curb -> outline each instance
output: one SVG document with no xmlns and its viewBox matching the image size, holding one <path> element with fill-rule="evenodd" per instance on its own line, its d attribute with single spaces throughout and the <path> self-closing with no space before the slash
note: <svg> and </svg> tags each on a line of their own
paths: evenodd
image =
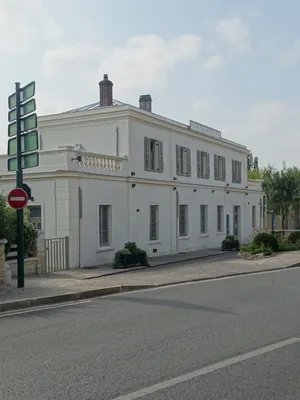
<svg viewBox="0 0 300 400">
<path fill-rule="evenodd" d="M 276 268 L 264 269 L 257 271 L 252 271 L 240 272 L 218 276 L 210 276 L 206 277 L 182 280 L 183 281 L 172 282 L 159 284 L 143 285 L 122 285 L 96 289 L 77 292 L 73 292 L 59 295 L 36 298 L 25 299 L 0 303 L 0 312 L 3 312 L 19 310 L 26 308 L 62 303 L 85 299 L 96 297 L 101 297 L 126 292 L 150 289 L 162 287 L 174 286 L 180 284 L 205 281 L 212 281 L 224 278 L 251 275 L 268 272 L 280 271 L 300 267 L 300 262 L 298 262 L 287 266 Z"/>
<path fill-rule="evenodd" d="M 143 270 L 151 268 L 161 267 L 161 266 L 177 264 L 187 262 L 185 261 L 190 261 L 203 259 L 216 257 L 227 254 L 224 252 L 216 254 L 211 254 L 199 256 L 198 257 L 192 256 L 187 258 L 183 260 L 179 260 L 167 261 L 154 265 L 146 266 L 133 267 L 132 269 L 128 269 L 124 270 L 121 269 L 117 271 L 90 277 L 84 278 L 83 280 L 99 279 L 99 278 L 121 274 Z"/>
<path fill-rule="evenodd" d="M 51 296 L 48 296 L 36 298 L 32 298 L 0 303 L 0 312 L 10 311 L 39 306 L 56 304 L 91 298 L 96 297 L 100 297 L 119 293 L 152 288 L 157 287 L 157 285 L 122 285 L 118 286 L 115 286 L 96 289 L 83 291 L 79 292 L 74 292 Z"/>
</svg>

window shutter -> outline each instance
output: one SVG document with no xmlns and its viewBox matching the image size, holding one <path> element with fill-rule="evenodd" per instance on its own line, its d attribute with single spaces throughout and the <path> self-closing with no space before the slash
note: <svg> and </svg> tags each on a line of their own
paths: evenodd
<svg viewBox="0 0 300 400">
<path fill-rule="evenodd" d="M 146 137 L 144 139 L 144 168 L 147 172 L 149 170 L 150 154 L 150 139 Z"/>
<path fill-rule="evenodd" d="M 242 179 L 242 164 L 240 161 L 238 164 L 238 182 L 241 183 Z"/>
<path fill-rule="evenodd" d="M 235 183 L 236 181 L 236 171 L 237 173 L 236 169 L 236 165 L 235 160 L 232 160 L 232 182 Z"/>
<path fill-rule="evenodd" d="M 201 178 L 201 153 L 199 149 L 197 152 L 197 177 L 200 178 Z"/>
<path fill-rule="evenodd" d="M 177 175 L 181 175 L 181 159 L 180 146 L 176 145 L 176 167 Z"/>
<path fill-rule="evenodd" d="M 159 141 L 158 147 L 159 153 L 159 172 L 163 172 L 164 167 L 163 158 L 163 142 L 161 141 Z"/>
<path fill-rule="evenodd" d="M 189 149 L 187 149 L 187 175 L 190 176 L 191 176 L 191 150 Z"/>
<path fill-rule="evenodd" d="M 217 180 L 218 180 L 219 176 L 218 178 L 218 157 L 215 153 L 214 158 L 214 179 Z"/>
<path fill-rule="evenodd" d="M 205 153 L 207 154 L 207 173 L 206 178 L 208 178 L 209 180 L 210 176 L 210 155 L 209 153 Z"/>
<path fill-rule="evenodd" d="M 224 157 L 222 158 L 223 164 L 223 179 L 225 182 L 226 178 L 226 158 Z"/>
</svg>

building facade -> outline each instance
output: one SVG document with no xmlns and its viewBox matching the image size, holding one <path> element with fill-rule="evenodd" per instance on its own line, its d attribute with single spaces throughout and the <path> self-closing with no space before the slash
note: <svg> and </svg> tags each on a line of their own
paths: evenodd
<svg viewBox="0 0 300 400">
<path fill-rule="evenodd" d="M 69 237 L 69 267 L 84 267 L 110 263 L 115 252 L 123 247 L 125 242 L 134 241 L 151 256 L 156 256 L 219 247 L 227 234 L 235 235 L 243 244 L 250 241 L 254 231 L 263 229 L 265 221 L 261 183 L 247 179 L 247 148 L 222 137 L 221 132 L 192 121 L 188 126 L 153 113 L 151 96 L 145 95 L 139 98 L 140 107 L 135 107 L 112 100 L 112 84 L 106 75 L 100 85 L 100 102 L 61 114 L 40 117 L 39 122 L 40 144 L 40 165 L 36 168 L 24 170 L 24 180 L 32 189 L 34 201 L 29 204 L 30 217 L 40 235 L 45 238 Z M 14 186 L 14 174 L 6 172 L 7 156 L 0 156 L 0 184 L 3 192 L 7 194 Z"/>
</svg>

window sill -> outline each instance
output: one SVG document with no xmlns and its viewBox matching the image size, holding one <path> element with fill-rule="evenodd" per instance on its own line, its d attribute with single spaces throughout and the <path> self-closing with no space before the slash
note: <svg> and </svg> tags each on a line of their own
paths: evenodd
<svg viewBox="0 0 300 400">
<path fill-rule="evenodd" d="M 225 235 L 225 232 L 217 232 L 216 235 Z"/>
<path fill-rule="evenodd" d="M 150 245 L 161 244 L 161 241 L 159 240 L 152 240 L 147 244 Z"/>
<path fill-rule="evenodd" d="M 98 249 L 96 253 L 99 253 L 109 251 L 113 251 L 114 249 L 113 247 L 109 246 L 105 246 L 98 248 Z"/>
<path fill-rule="evenodd" d="M 204 234 L 200 234 L 199 237 L 199 238 L 208 237 L 209 237 L 209 234 L 207 233 L 202 233 Z"/>
<path fill-rule="evenodd" d="M 184 237 L 180 237 L 177 239 L 182 240 L 188 240 L 191 238 L 188 236 L 182 236 Z"/>
</svg>

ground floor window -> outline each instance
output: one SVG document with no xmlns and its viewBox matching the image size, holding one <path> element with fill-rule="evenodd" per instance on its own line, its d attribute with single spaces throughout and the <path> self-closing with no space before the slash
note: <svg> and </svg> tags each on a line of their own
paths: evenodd
<svg viewBox="0 0 300 400">
<path fill-rule="evenodd" d="M 111 206 L 109 205 L 99 205 L 99 247 L 103 247 L 108 246 L 110 245 L 111 229 Z"/>
<path fill-rule="evenodd" d="M 159 206 L 157 205 L 150 205 L 150 241 L 158 240 L 159 236 L 158 230 L 159 224 Z"/>
<path fill-rule="evenodd" d="M 218 205 L 217 208 L 217 232 L 220 233 L 224 231 L 224 207 L 222 205 Z"/>
<path fill-rule="evenodd" d="M 180 205 L 179 208 L 179 235 L 180 237 L 184 237 L 188 236 L 188 205 Z"/>
<path fill-rule="evenodd" d="M 208 220 L 208 206 L 206 205 L 200 205 L 200 230 L 201 234 L 206 234 L 208 230 L 207 226 Z"/>
<path fill-rule="evenodd" d="M 42 222 L 42 216 L 41 205 L 30 205 L 26 208 L 28 208 L 28 213 L 29 213 L 28 217 L 30 222 L 32 223 L 34 227 L 37 232 L 41 231 L 43 229 Z"/>
</svg>

